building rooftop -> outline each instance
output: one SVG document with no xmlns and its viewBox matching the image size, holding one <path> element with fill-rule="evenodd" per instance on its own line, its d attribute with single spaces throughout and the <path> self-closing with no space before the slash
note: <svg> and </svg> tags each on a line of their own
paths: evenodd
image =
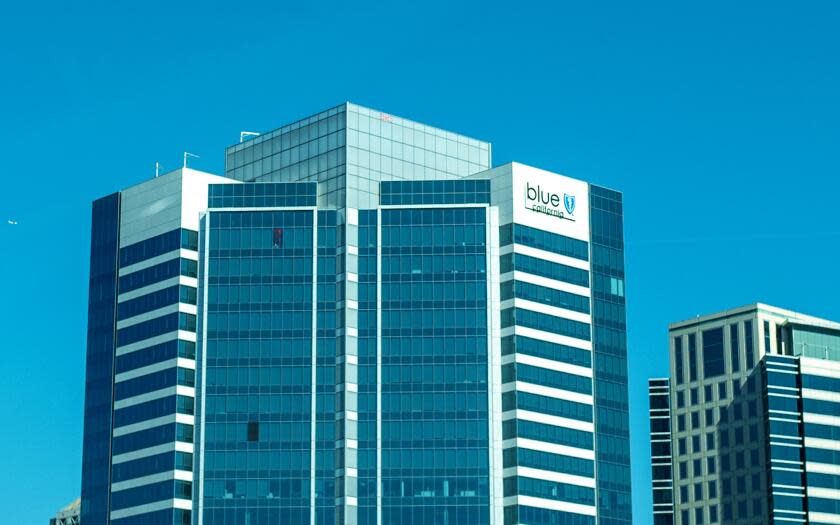
<svg viewBox="0 0 840 525">
<path fill-rule="evenodd" d="M 349 112 L 375 118 L 388 123 L 420 131 L 486 149 L 490 149 L 490 143 L 461 134 L 415 121 L 378 110 L 355 104 L 349 101 L 274 129 L 263 132 L 242 142 L 230 145 L 225 149 L 229 153 L 240 150 L 244 147 L 258 144 L 274 137 L 329 118 L 339 114 Z M 347 127 L 356 128 L 351 122 L 347 122 Z"/>
<path fill-rule="evenodd" d="M 764 312 L 772 315 L 787 318 L 787 322 L 836 330 L 840 330 L 840 323 L 761 303 L 755 303 L 747 305 L 717 312 L 711 314 L 699 315 L 695 318 L 679 321 L 669 324 L 669 331 L 684 329 L 696 325 L 758 311 Z"/>
</svg>

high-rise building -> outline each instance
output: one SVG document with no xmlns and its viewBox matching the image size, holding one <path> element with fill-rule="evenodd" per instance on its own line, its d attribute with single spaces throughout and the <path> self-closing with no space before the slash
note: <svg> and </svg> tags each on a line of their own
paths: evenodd
<svg viewBox="0 0 840 525">
<path fill-rule="evenodd" d="M 235 181 L 184 168 L 97 200 L 93 203 L 81 508 L 82 522 L 92 525 L 111 523 L 190 523 L 194 425 L 196 322 L 199 211 L 206 209 L 208 183 Z"/>
<path fill-rule="evenodd" d="M 622 194 L 517 163 L 491 168 L 490 144 L 352 104 L 343 105 L 227 148 L 225 178 L 183 170 L 140 185 L 95 204 L 91 278 L 103 287 L 91 300 L 92 336 L 89 365 L 85 463 L 96 468 L 84 476 L 83 512 L 115 523 L 296 524 L 621 524 L 630 523 L 630 504 Z M 123 236 L 127 203 L 143 223 Z M 177 295 L 151 296 L 178 284 Z M 173 182 L 190 175 L 196 188 Z M 135 257 L 122 265 L 123 249 Z M 173 207 L 171 221 L 158 213 Z"/>
<path fill-rule="evenodd" d="M 649 380 L 649 411 L 650 421 L 653 517 L 653 525 L 673 525 L 673 489 L 671 437 L 670 390 L 668 378 L 654 378 Z"/>
<path fill-rule="evenodd" d="M 761 304 L 756 304 L 672 324 L 670 328 L 671 373 L 670 378 L 670 404 L 674 523 L 681 525 L 708 523 L 739 524 L 840 523 L 840 368 L 840 324 Z"/>
</svg>

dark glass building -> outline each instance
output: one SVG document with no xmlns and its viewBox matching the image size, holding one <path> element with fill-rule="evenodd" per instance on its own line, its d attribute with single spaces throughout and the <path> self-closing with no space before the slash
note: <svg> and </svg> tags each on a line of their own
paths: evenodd
<svg viewBox="0 0 840 525">
<path fill-rule="evenodd" d="M 90 456 L 106 473 L 90 480 L 86 497 L 98 503 L 89 512 L 118 523 L 283 524 L 630 524 L 630 507 L 622 207 L 621 193 L 516 163 L 491 168 L 490 144 L 348 103 L 226 149 L 225 178 L 183 169 L 112 196 L 114 247 L 94 250 L 93 258 L 112 254 L 110 309 L 102 307 L 103 331 L 115 339 L 104 351 L 114 362 L 100 362 L 105 388 L 94 392 L 89 368 L 88 393 L 107 418 L 99 423 L 111 453 Z"/>
</svg>

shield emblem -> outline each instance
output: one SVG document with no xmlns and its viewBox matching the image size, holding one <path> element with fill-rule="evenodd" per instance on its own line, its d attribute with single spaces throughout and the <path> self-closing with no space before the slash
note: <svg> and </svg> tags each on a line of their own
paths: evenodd
<svg viewBox="0 0 840 525">
<path fill-rule="evenodd" d="M 575 196 L 567 194 L 564 194 L 564 203 L 566 211 L 571 215 L 574 213 L 576 202 Z"/>
</svg>

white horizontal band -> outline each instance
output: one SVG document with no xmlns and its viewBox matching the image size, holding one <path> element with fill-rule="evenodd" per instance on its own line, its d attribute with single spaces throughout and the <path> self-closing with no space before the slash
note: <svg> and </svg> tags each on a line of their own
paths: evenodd
<svg viewBox="0 0 840 525">
<path fill-rule="evenodd" d="M 586 270 L 590 270 L 590 262 L 579 259 L 532 247 L 514 243 L 513 248 L 514 253 L 520 254 L 564 265 Z"/>
<path fill-rule="evenodd" d="M 142 514 L 173 508 L 188 510 L 192 508 L 192 500 L 176 499 L 173 498 L 157 502 L 151 503 L 129 508 L 111 511 L 110 516 L 111 520 Z"/>
<path fill-rule="evenodd" d="M 592 345 L 591 341 L 587 341 L 580 339 L 526 327 L 518 326 L 507 327 L 501 330 L 501 337 L 505 337 L 509 335 L 517 335 L 556 344 L 564 345 L 584 350 L 592 351 Z"/>
<path fill-rule="evenodd" d="M 595 460 L 595 454 L 593 450 L 589 450 L 536 440 L 524 438 L 512 438 L 503 441 L 502 446 L 504 449 L 515 447 L 574 457 L 582 459 Z"/>
<path fill-rule="evenodd" d="M 534 422 L 543 424 L 589 432 L 594 432 L 594 423 L 556 416 L 520 409 L 513 409 L 502 413 L 502 420 L 516 419 Z"/>
<path fill-rule="evenodd" d="M 559 511 L 563 512 L 593 516 L 597 515 L 595 506 L 584 505 L 529 496 L 521 496 L 515 496 L 505 497 L 502 504 L 506 507 L 510 505 L 520 505 Z"/>
<path fill-rule="evenodd" d="M 119 276 L 122 276 L 163 263 L 176 258 L 181 258 L 198 261 L 198 252 L 181 248 L 167 252 L 151 258 L 123 267 L 119 269 Z"/>
</svg>

